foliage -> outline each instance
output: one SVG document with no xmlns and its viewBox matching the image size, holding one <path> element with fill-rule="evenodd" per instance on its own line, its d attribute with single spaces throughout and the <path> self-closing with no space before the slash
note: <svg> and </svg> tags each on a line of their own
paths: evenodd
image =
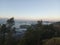
<svg viewBox="0 0 60 45">
<path fill-rule="evenodd" d="M 55 31 L 53 27 L 53 25 L 44 25 L 43 26 L 42 21 L 37 21 L 39 22 L 35 25 L 28 28 L 25 34 L 21 40 L 20 43 L 22 45 L 42 45 L 43 41 L 44 40 L 49 39 L 53 37 L 54 37 Z"/>
<path fill-rule="evenodd" d="M 55 28 L 53 24 L 50 24 L 50 25 L 43 25 L 43 21 L 37 21 L 37 24 L 34 25 L 31 25 L 31 26 L 26 26 L 27 27 L 28 27 L 27 30 L 24 34 L 20 39 L 16 40 L 16 38 L 13 37 L 14 34 L 16 34 L 16 31 L 15 31 L 16 28 L 14 27 L 15 22 L 13 17 L 7 20 L 6 24 L 0 24 L 0 45 L 43 45 L 44 43 L 45 45 L 50 45 L 51 42 L 51 45 L 52 45 L 52 42 L 54 42 L 55 41 L 55 38 L 52 37 L 60 37 L 60 29 L 57 28 Z M 56 40 L 58 39 L 57 43 L 56 44 L 58 45 L 58 44 L 60 44 L 60 43 L 58 43 L 58 41 L 60 41 L 58 38 Z M 54 43 L 53 45 L 55 45 Z M 25 26 L 25 25 L 24 25 Z M 53 39 L 52 38 L 53 38 Z M 50 39 L 50 40 L 49 40 Z M 47 40 L 48 40 L 48 41 Z"/>
<path fill-rule="evenodd" d="M 15 32 L 15 28 L 11 26 L 13 26 L 15 24 L 14 19 L 15 18 L 11 18 L 7 20 L 7 24 L 4 24 L 0 25 L 0 45 L 13 45 L 13 43 L 15 39 L 13 37 L 13 33 Z M 13 39 L 14 39 L 14 40 L 13 41 Z"/>
<path fill-rule="evenodd" d="M 9 19 L 8 18 L 7 23 L 8 27 L 11 27 L 15 24 L 14 19 L 13 17 Z"/>
</svg>

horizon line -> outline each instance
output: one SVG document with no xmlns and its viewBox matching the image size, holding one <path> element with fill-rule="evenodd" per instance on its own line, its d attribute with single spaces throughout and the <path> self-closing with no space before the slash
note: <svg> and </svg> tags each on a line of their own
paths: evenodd
<svg viewBox="0 0 60 45">
<path fill-rule="evenodd" d="M 37 19 L 26 19 L 28 18 L 24 19 L 20 18 L 21 19 L 13 17 L 16 21 L 17 20 L 24 20 L 35 21 L 40 21 L 38 20 L 47 21 L 60 21 L 60 20 L 56 19 L 48 19 L 47 18 L 39 19 L 41 18 Z M 12 18 L 12 17 L 0 17 L 0 19 L 7 19 Z"/>
</svg>

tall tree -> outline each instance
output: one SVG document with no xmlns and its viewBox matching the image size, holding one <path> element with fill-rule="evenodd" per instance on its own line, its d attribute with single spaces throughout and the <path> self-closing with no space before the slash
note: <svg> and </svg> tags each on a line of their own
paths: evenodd
<svg viewBox="0 0 60 45">
<path fill-rule="evenodd" d="M 13 39 L 13 35 L 15 31 L 15 28 L 13 27 L 15 23 L 13 16 L 12 18 L 8 19 L 6 24 L 7 32 L 6 30 L 7 34 L 6 39 L 6 43 L 4 44 L 9 45 L 13 45 L 13 41 L 14 43 Z"/>
</svg>

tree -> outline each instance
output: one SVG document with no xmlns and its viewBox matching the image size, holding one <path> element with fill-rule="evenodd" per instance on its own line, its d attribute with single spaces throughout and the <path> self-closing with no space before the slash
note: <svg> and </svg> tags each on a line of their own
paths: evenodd
<svg viewBox="0 0 60 45">
<path fill-rule="evenodd" d="M 13 16 L 12 18 L 8 19 L 7 21 L 7 25 L 8 27 L 12 27 L 15 23 Z"/>
<path fill-rule="evenodd" d="M 38 21 L 38 23 L 37 24 L 32 26 L 28 28 L 25 34 L 20 41 L 20 45 L 42 45 L 43 44 L 43 40 L 45 40 L 53 37 L 55 33 L 55 31 L 53 27 L 53 25 L 44 25 L 43 26 L 42 21 Z"/>
<path fill-rule="evenodd" d="M 15 22 L 13 16 L 12 18 L 8 19 L 6 24 L 7 26 L 7 31 L 8 35 L 7 36 L 7 40 L 6 45 L 13 45 L 14 39 L 13 41 L 14 37 L 13 36 L 16 32 L 15 31 L 15 27 L 12 26 L 16 23 Z"/>
<path fill-rule="evenodd" d="M 5 45 L 5 41 L 6 33 L 6 26 L 7 25 L 3 24 L 0 29 L 0 37 L 1 41 L 0 45 Z"/>
</svg>

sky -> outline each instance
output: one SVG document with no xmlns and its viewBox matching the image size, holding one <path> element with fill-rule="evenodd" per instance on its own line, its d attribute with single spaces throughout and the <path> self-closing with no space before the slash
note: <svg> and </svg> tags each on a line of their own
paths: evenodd
<svg viewBox="0 0 60 45">
<path fill-rule="evenodd" d="M 39 19 L 46 20 L 60 20 L 60 0 L 0 0 L 0 18 L 7 18 L 14 17 L 16 19 L 31 20 L 41 20 Z"/>
</svg>

